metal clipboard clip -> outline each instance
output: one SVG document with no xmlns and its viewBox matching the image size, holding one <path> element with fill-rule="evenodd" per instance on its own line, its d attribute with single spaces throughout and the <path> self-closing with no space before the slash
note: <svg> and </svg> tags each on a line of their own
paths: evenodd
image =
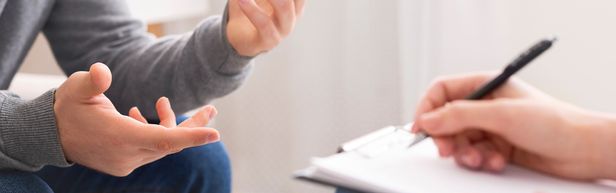
<svg viewBox="0 0 616 193">
<path fill-rule="evenodd" d="M 338 153 L 349 152 L 354 152 L 366 158 L 372 158 L 380 156 L 382 154 L 393 151 L 407 149 L 414 141 L 417 136 L 409 131 L 413 123 L 408 123 L 410 124 L 395 126 L 389 126 L 342 144 L 338 149 Z"/>
</svg>

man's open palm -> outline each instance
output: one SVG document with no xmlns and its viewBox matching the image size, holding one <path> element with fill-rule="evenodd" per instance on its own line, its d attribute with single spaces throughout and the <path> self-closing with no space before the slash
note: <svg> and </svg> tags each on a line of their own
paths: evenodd
<svg viewBox="0 0 616 193">
<path fill-rule="evenodd" d="M 126 176 L 138 167 L 179 151 L 185 148 L 211 143 L 219 140 L 219 134 L 217 130 L 205 127 L 210 118 L 215 115 L 216 111 L 212 106 L 203 107 L 197 114 L 178 126 L 175 125 L 175 117 L 170 107 L 168 99 L 164 98 L 158 101 L 157 108 L 161 121 L 161 125 L 147 124 L 136 108 L 131 109 L 130 116 L 121 115 L 115 108 L 109 99 L 103 93 L 111 86 L 111 71 L 103 64 L 99 63 L 92 65 L 89 72 L 75 72 L 56 90 L 54 108 L 61 142 L 65 154 L 68 160 L 102 172 L 117 176 Z"/>
</svg>

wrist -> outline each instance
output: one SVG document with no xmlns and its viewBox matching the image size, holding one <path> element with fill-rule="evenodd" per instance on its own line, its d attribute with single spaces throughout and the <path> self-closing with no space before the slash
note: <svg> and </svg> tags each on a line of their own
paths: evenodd
<svg viewBox="0 0 616 193">
<path fill-rule="evenodd" d="M 597 174 L 597 179 L 609 179 L 616 180 L 616 150 L 613 148 L 616 147 L 616 116 L 608 115 L 598 115 L 599 120 L 600 119 L 599 123 L 593 129 L 594 134 L 590 135 L 593 145 L 588 148 L 592 153 L 592 164 Z"/>
<path fill-rule="evenodd" d="M 3 130 L 1 137 L 3 147 L 2 153 L 11 157 L 15 161 L 11 167 L 14 169 L 30 171 L 35 171 L 46 165 L 66 166 L 70 165 L 66 162 L 63 149 L 60 143 L 53 104 L 54 96 L 54 91 L 51 90 L 33 100 L 25 101 L 15 96 L 9 95 L 2 102 L 2 110 L 0 113 L 0 125 L 4 125 L 7 129 Z"/>
</svg>

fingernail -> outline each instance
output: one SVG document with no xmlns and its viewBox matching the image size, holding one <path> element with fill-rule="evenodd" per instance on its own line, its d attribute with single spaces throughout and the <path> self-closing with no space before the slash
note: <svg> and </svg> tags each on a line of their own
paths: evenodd
<svg viewBox="0 0 616 193">
<path fill-rule="evenodd" d="M 504 166 L 504 163 L 499 159 L 491 159 L 489 163 L 490 165 L 490 169 L 491 167 L 492 171 L 496 172 L 501 171 Z"/>
<path fill-rule="evenodd" d="M 208 106 L 209 107 L 205 107 L 205 108 L 204 111 L 205 109 L 207 116 L 208 114 L 208 119 L 211 119 L 212 109 Z"/>
<path fill-rule="evenodd" d="M 220 140 L 220 135 L 217 133 L 213 134 L 209 134 L 207 138 L 208 138 L 208 143 L 212 143 L 216 142 Z"/>
<path fill-rule="evenodd" d="M 248 0 L 238 0 L 239 2 L 239 3 L 243 4 L 247 4 L 248 2 Z"/>
<path fill-rule="evenodd" d="M 217 112 L 215 108 L 211 107 L 209 107 L 208 110 L 208 116 L 209 120 L 212 120 L 217 114 Z"/>
</svg>

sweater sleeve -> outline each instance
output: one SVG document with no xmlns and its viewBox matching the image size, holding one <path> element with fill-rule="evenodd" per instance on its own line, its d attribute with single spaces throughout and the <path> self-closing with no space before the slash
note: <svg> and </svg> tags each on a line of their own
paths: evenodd
<svg viewBox="0 0 616 193">
<path fill-rule="evenodd" d="M 28 171 L 36 171 L 46 165 L 65 166 L 71 165 L 66 160 L 60 142 L 53 108 L 54 98 L 54 91 L 52 90 L 31 101 L 25 101 L 19 98 L 18 96 L 7 91 L 0 91 L 0 169 L 14 169 Z"/>
<path fill-rule="evenodd" d="M 155 103 L 160 96 L 168 96 L 176 113 L 182 113 L 211 102 L 212 100 L 228 94 L 239 87 L 249 72 L 252 58 L 239 55 L 228 42 L 226 35 L 227 14 L 207 18 L 196 27 L 192 33 L 156 38 L 146 32 L 144 24 L 132 17 L 124 0 L 57 0 L 44 27 L 44 33 L 50 43 L 56 59 L 66 74 L 88 69 L 90 65 L 96 62 L 103 62 L 109 66 L 113 75 L 113 84 L 106 94 L 121 113 L 126 113 L 132 106 L 138 106 L 146 118 L 156 118 Z"/>
</svg>

